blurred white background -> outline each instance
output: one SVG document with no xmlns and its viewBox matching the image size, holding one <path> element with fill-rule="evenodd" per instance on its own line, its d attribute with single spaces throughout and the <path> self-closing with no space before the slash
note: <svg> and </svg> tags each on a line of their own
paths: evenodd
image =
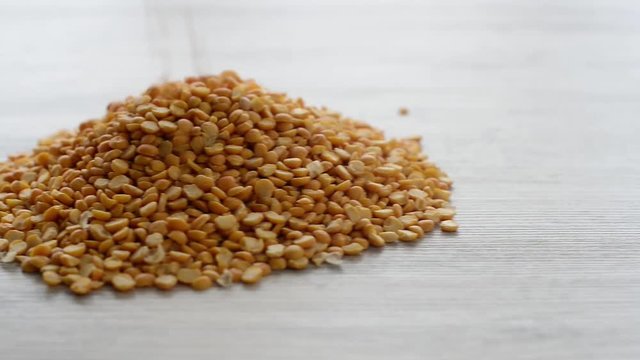
<svg viewBox="0 0 640 360">
<path fill-rule="evenodd" d="M 0 1 L 0 67 L 4 69 L 0 86 L 1 123 L 28 122 L 34 126 L 18 129 L 14 136 L 29 137 L 44 135 L 54 126 L 72 127 L 84 118 L 100 116 L 108 102 L 144 90 L 150 83 L 196 74 L 214 73 L 231 68 L 270 87 L 303 97 L 313 104 L 326 105 L 380 125 L 395 115 L 399 106 L 425 110 L 429 121 L 476 117 L 486 120 L 519 111 L 546 111 L 546 116 L 557 116 L 559 111 L 574 111 L 576 116 L 565 117 L 563 121 L 583 122 L 578 117 L 598 111 L 604 101 L 616 101 L 616 107 L 629 108 L 636 101 L 640 54 L 637 39 L 640 11 L 632 1 L 502 1 L 498 0 L 408 1 L 300 1 L 292 0 L 258 1 L 245 0 L 233 1 L 131 1 L 127 0 L 99 1 Z"/>
<path fill-rule="evenodd" d="M 640 209 L 640 120 L 640 2 L 633 0 L 536 0 L 364 1 L 350 0 L 90 1 L 0 0 L 0 157 L 30 149 L 38 138 L 102 115 L 108 102 L 141 92 L 151 83 L 232 69 L 271 88 L 373 123 L 392 136 L 421 135 L 428 154 L 455 180 L 454 202 L 459 211 L 460 234 L 453 236 L 432 235 L 414 247 L 394 246 L 345 264 L 340 272 L 325 269 L 272 276 L 257 288 L 163 294 L 152 291 L 123 296 L 104 291 L 81 301 L 62 291 L 51 291 L 14 268 L 0 269 L 0 351 L 6 359 L 206 358 L 351 359 L 640 359 Z M 408 107 L 410 116 L 399 117 L 399 107 Z"/>
</svg>

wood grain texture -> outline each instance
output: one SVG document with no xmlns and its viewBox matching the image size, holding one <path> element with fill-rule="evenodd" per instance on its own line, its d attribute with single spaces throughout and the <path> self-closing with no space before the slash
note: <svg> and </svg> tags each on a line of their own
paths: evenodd
<svg viewBox="0 0 640 360">
<path fill-rule="evenodd" d="M 268 86 L 374 123 L 392 136 L 423 135 L 426 152 L 455 180 L 454 204 L 458 207 L 461 232 L 456 235 L 433 234 L 414 246 L 392 246 L 345 263 L 341 268 L 277 274 L 257 286 L 195 293 L 186 289 L 174 292 L 140 291 L 125 296 L 106 290 L 81 300 L 61 290 L 48 290 L 39 280 L 7 265 L 0 269 L 0 358 L 5 359 L 302 359 L 640 359 L 640 85 L 640 3 L 632 0 L 510 1 L 505 0 L 401 1 L 125 1 L 66 1 L 0 1 L 0 141 L 0 156 L 29 149 L 39 137 L 102 114 L 108 102 L 143 90 L 148 84 L 165 79 L 232 68 Z M 396 115 L 402 105 L 411 111 L 407 118 Z"/>
</svg>

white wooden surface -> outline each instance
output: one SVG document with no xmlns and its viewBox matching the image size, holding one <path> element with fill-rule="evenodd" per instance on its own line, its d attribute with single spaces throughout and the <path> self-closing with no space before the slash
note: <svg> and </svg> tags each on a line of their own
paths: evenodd
<svg viewBox="0 0 640 360">
<path fill-rule="evenodd" d="M 143 90 L 149 83 L 199 72 L 213 73 L 229 68 L 317 105 L 326 105 L 384 128 L 389 135 L 423 135 L 427 153 L 455 179 L 454 203 L 459 209 L 460 234 L 449 236 L 433 234 L 415 246 L 393 246 L 344 264 L 341 270 L 324 269 L 272 276 L 257 287 L 195 293 L 187 289 L 170 293 L 142 290 L 125 296 L 107 290 L 83 299 L 47 287 L 10 265 L 0 268 L 0 358 L 5 359 L 542 359 L 639 359 L 640 351 L 640 3 L 632 0 L 564 1 L 457 0 L 447 1 L 174 1 L 16 1 L 0 1 L 0 156 L 30 148 L 38 138 L 60 128 L 71 128 L 84 119 L 100 116 L 108 102 Z M 410 108 L 410 117 L 396 116 L 400 105 Z"/>
</svg>

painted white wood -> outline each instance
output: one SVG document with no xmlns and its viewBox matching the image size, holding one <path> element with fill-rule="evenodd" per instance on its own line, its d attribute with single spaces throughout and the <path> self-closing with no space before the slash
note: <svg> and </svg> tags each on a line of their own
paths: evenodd
<svg viewBox="0 0 640 360">
<path fill-rule="evenodd" d="M 277 274 L 255 287 L 196 293 L 185 289 L 169 293 L 142 290 L 125 296 L 108 290 L 80 299 L 60 290 L 48 290 L 36 277 L 22 274 L 15 266 L 2 266 L 0 273 L 0 359 L 328 359 L 640 359 L 640 79 L 640 3 L 631 0 L 561 1 L 454 0 L 450 1 L 203 1 L 39 1 L 0 1 L 0 156 L 30 149 L 38 138 L 102 113 L 108 102 L 142 90 L 154 81 L 232 68 L 271 87 L 371 122 L 393 136 L 423 135 L 426 151 L 455 181 L 454 204 L 459 208 L 459 235 L 433 234 L 414 246 L 393 246 L 345 263 L 340 270 L 325 269 Z M 407 118 L 396 115 L 402 105 L 411 111 Z"/>
</svg>

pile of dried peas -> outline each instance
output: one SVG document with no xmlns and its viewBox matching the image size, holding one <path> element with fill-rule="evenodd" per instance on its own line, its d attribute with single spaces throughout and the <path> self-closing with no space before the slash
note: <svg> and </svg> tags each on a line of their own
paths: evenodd
<svg viewBox="0 0 640 360">
<path fill-rule="evenodd" d="M 40 142 L 31 154 L 15 156 L 0 165 L 0 262 L 19 262 L 24 272 L 39 272 L 47 285 L 64 284 L 81 296 L 110 283 L 118 291 L 153 286 L 167 291 L 181 282 L 201 291 L 214 285 L 227 286 L 234 282 L 256 283 L 276 269 L 305 269 L 310 265 L 339 264 L 343 255 L 358 255 L 370 246 L 379 247 L 399 241 L 414 242 L 439 224 L 442 231 L 456 231 L 455 212 L 449 205 L 451 180 L 421 153 L 419 138 L 386 141 L 380 131 L 331 111 L 306 106 L 302 100 L 288 98 L 285 94 L 269 92 L 250 80 L 245 81 L 229 70 L 217 76 L 191 78 L 150 87 L 143 95 L 110 104 L 103 119 L 85 122 L 76 133 L 61 133 Z"/>
</svg>

